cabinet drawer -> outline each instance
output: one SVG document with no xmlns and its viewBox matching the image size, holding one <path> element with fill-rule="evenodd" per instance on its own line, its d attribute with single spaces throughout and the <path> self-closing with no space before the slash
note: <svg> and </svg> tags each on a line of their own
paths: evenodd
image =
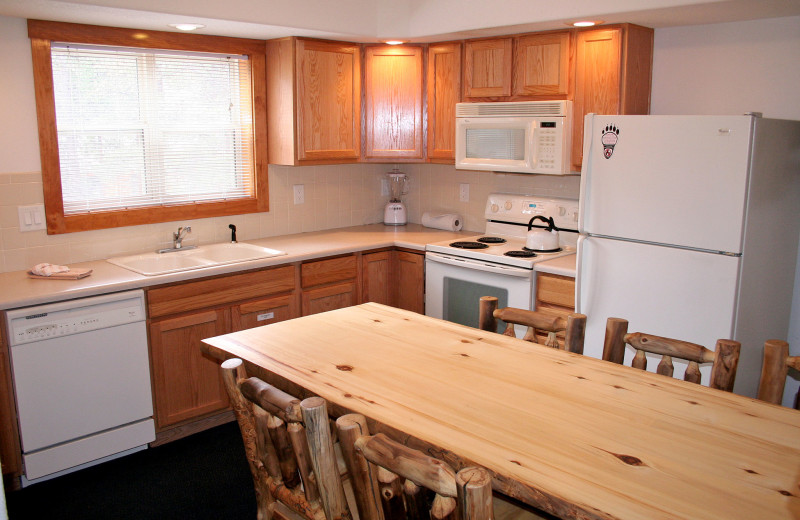
<svg viewBox="0 0 800 520">
<path fill-rule="evenodd" d="M 149 314 L 151 318 L 220 305 L 262 296 L 292 291 L 295 287 L 294 266 L 285 266 L 278 268 L 220 277 L 147 290 L 147 299 Z"/>
<path fill-rule="evenodd" d="M 297 305 L 297 296 L 294 294 L 285 295 L 248 302 L 233 306 L 232 311 L 232 320 L 233 330 L 237 331 L 256 327 L 290 319 L 296 315 L 294 310 Z"/>
<path fill-rule="evenodd" d="M 337 258 L 305 263 L 301 267 L 302 288 L 357 278 L 357 260 L 355 256 L 346 256 Z"/>
<path fill-rule="evenodd" d="M 570 309 L 574 309 L 575 305 L 575 282 L 574 278 L 546 273 L 538 273 L 537 278 L 536 297 L 537 303 L 542 302 Z"/>
</svg>

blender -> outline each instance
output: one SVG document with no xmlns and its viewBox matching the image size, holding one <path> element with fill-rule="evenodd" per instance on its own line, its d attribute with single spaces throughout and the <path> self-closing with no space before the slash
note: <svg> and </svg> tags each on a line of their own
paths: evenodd
<svg viewBox="0 0 800 520">
<path fill-rule="evenodd" d="M 390 199 L 385 208 L 384 217 L 384 225 L 407 225 L 407 213 L 405 205 L 401 202 L 401 196 L 407 194 L 407 179 L 406 174 L 400 172 L 396 166 L 392 171 L 386 174 L 388 181 L 390 195 Z"/>
</svg>

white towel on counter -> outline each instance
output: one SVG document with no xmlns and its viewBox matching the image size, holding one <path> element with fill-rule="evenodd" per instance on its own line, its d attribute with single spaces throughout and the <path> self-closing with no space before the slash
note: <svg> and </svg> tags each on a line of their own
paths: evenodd
<svg viewBox="0 0 800 520">
<path fill-rule="evenodd" d="M 422 215 L 422 225 L 426 227 L 452 231 L 459 231 L 462 227 L 462 220 L 458 214 L 436 214 L 427 212 Z"/>
<path fill-rule="evenodd" d="M 70 268 L 66 266 L 58 265 L 47 263 L 41 263 L 34 266 L 31 270 L 32 273 L 41 276 L 51 276 L 54 274 L 66 272 L 70 271 Z"/>
</svg>

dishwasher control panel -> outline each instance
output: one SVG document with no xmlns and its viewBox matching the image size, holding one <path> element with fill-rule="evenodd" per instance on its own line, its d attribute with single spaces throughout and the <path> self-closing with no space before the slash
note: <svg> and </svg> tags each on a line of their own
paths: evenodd
<svg viewBox="0 0 800 520">
<path fill-rule="evenodd" d="M 145 320 L 144 298 L 141 291 L 132 291 L 128 293 L 121 293 L 15 310 L 7 313 L 9 336 L 11 346 L 87 332 Z"/>
</svg>

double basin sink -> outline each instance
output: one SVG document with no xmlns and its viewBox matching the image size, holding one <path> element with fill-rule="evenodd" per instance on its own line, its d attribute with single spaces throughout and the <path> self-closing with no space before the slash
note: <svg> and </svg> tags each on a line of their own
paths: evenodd
<svg viewBox="0 0 800 520">
<path fill-rule="evenodd" d="M 285 252 L 244 243 L 218 243 L 185 250 L 181 250 L 163 253 L 150 253 L 112 258 L 106 260 L 115 265 L 146 276 L 151 276 L 250 261 L 285 255 Z"/>
</svg>

